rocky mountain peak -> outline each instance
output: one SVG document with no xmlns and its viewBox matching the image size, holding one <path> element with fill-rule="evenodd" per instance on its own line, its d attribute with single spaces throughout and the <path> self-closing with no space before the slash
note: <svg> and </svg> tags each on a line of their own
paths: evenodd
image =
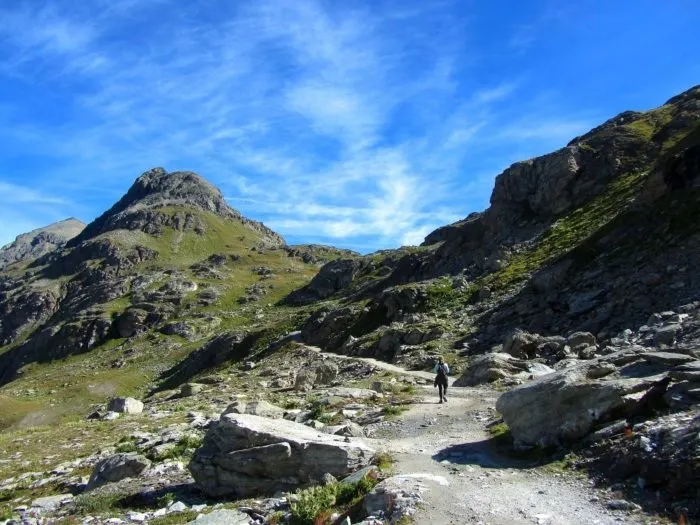
<svg viewBox="0 0 700 525">
<path fill-rule="evenodd" d="M 157 167 L 141 174 L 123 197 L 108 210 L 85 228 L 84 232 L 71 243 L 74 245 L 105 232 L 116 229 L 141 230 L 151 234 L 159 234 L 164 225 L 174 226 L 178 229 L 190 229 L 202 233 L 202 226 L 191 213 L 184 212 L 174 217 L 165 217 L 156 210 L 165 208 L 201 211 L 217 215 L 224 218 L 241 221 L 272 240 L 274 244 L 285 244 L 280 236 L 260 223 L 248 220 L 227 204 L 220 190 L 196 173 L 188 171 L 167 172 L 163 167 Z"/>
<path fill-rule="evenodd" d="M 12 243 L 0 248 L 0 270 L 13 263 L 34 259 L 62 247 L 70 240 L 82 232 L 86 225 L 78 219 L 72 217 L 20 235 Z"/>
<path fill-rule="evenodd" d="M 237 217 L 241 215 L 228 206 L 219 190 L 202 177 L 195 173 L 187 171 L 167 172 L 164 168 L 158 167 L 150 170 L 139 176 L 126 194 L 107 213 L 116 213 L 128 209 L 139 209 L 149 207 L 161 207 L 175 205 L 181 205 L 198 207 L 210 212 L 229 217 Z"/>
</svg>

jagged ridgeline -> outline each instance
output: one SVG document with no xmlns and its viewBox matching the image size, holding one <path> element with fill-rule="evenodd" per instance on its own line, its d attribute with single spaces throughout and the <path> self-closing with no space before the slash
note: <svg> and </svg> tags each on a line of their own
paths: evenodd
<svg viewBox="0 0 700 525">
<path fill-rule="evenodd" d="M 0 426 L 17 421 L 51 401 L 57 405 L 51 413 L 85 409 L 85 404 L 113 394 L 143 389 L 186 356 L 212 334 L 243 326 L 254 332 L 276 324 L 284 325 L 296 312 L 272 306 L 291 291 L 308 282 L 323 262 L 351 252 L 318 246 L 287 246 L 281 237 L 261 223 L 247 219 L 227 204 L 220 191 L 196 174 L 189 172 L 168 173 L 160 167 L 143 174 L 114 206 L 86 227 L 72 230 L 69 242 L 57 242 L 37 259 L 30 249 L 15 255 L 0 277 L 0 384 L 11 383 L 0 391 Z M 54 417 L 39 411 L 39 421 Z M 32 395 L 22 395 L 20 387 L 28 388 Z"/>
</svg>

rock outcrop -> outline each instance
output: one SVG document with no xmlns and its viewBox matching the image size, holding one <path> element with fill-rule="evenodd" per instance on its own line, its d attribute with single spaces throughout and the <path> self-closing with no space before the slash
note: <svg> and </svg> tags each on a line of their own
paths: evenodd
<svg viewBox="0 0 700 525">
<path fill-rule="evenodd" d="M 515 447 L 537 446 L 541 447 L 556 446 L 575 441 L 583 437 L 598 423 L 616 417 L 623 417 L 634 413 L 651 390 L 662 384 L 664 378 L 660 370 L 651 368 L 648 375 L 641 377 L 629 377 L 610 374 L 593 381 L 597 367 L 605 364 L 596 362 L 560 371 L 540 378 L 530 383 L 516 387 L 502 395 L 498 400 L 496 408 L 512 432 Z M 628 356 L 612 354 L 609 359 L 624 358 Z"/>
<path fill-rule="evenodd" d="M 87 490 L 91 490 L 105 484 L 120 481 L 124 479 L 138 476 L 150 466 L 151 462 L 146 458 L 137 454 L 116 454 L 105 459 L 96 464 L 87 485 Z"/>
<path fill-rule="evenodd" d="M 287 299 L 296 304 L 332 297 L 345 299 L 313 314 L 302 333 L 304 341 L 345 353 L 349 339 L 372 339 L 378 328 L 397 322 L 409 323 L 428 312 L 468 335 L 453 344 L 456 349 L 469 347 L 469 355 L 484 353 L 501 342 L 503 334 L 525 326 L 531 334 L 540 334 L 537 341 L 515 341 L 513 356 L 519 358 L 541 355 L 549 366 L 563 358 L 595 358 L 600 339 L 644 321 L 651 312 L 669 310 L 696 299 L 700 294 L 700 278 L 692 270 L 700 256 L 700 231 L 692 217 L 700 202 L 700 131 L 700 87 L 695 87 L 648 112 L 624 112 L 550 154 L 514 164 L 497 177 L 489 208 L 430 234 L 422 247 L 379 252 L 369 256 L 340 259 L 326 265 L 310 284 Z M 386 352 L 363 344 L 363 355 L 393 360 L 401 358 L 401 352 Z M 559 338 L 559 334 L 580 334 L 575 342 Z M 414 366 L 421 367 L 423 354 L 415 352 Z M 673 338 L 671 330 L 659 338 Z"/>
<path fill-rule="evenodd" d="M 273 420 L 257 416 L 240 414 L 225 414 L 219 421 L 212 424 L 201 447 L 196 453 L 189 468 L 197 484 L 206 494 L 217 497 L 222 496 L 246 497 L 290 490 L 320 482 L 327 473 L 339 479 L 368 464 L 374 453 L 372 449 L 362 443 L 315 431 L 306 426 L 284 420 Z"/>
<path fill-rule="evenodd" d="M 681 308 L 684 313 L 666 312 L 653 314 L 638 331 L 626 330 L 610 340 L 610 344 L 599 350 L 600 355 L 591 359 L 565 359 L 556 364 L 558 371 L 517 387 L 501 395 L 496 406 L 512 433 L 516 446 L 555 446 L 574 442 L 613 421 L 622 419 L 633 425 L 640 417 L 647 416 L 654 410 L 697 410 L 700 406 L 700 356 L 697 345 L 700 334 L 700 305 L 694 303 Z M 566 339 L 571 344 L 586 347 L 594 342 L 591 335 L 576 333 Z"/>
<path fill-rule="evenodd" d="M 133 398 L 128 397 L 126 398 L 114 398 L 108 403 L 107 410 L 113 412 L 129 414 L 138 414 L 142 413 L 144 406 L 143 402 L 140 401 Z"/>
<path fill-rule="evenodd" d="M 454 385 L 459 387 L 472 386 L 500 381 L 506 385 L 520 382 L 555 372 L 551 368 L 544 364 L 525 360 L 517 359 L 506 353 L 489 353 L 472 358 L 462 376 L 455 381 Z"/>
</svg>

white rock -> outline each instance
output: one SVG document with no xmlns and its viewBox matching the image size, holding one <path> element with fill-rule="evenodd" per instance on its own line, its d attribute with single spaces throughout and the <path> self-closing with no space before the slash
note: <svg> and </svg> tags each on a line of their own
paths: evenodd
<svg viewBox="0 0 700 525">
<path fill-rule="evenodd" d="M 140 523 L 144 523 L 147 519 L 147 515 L 143 513 L 134 511 L 129 511 L 126 515 L 127 519 L 133 522 Z"/>
<path fill-rule="evenodd" d="M 139 414 L 143 412 L 144 404 L 140 401 L 130 397 L 126 398 L 115 398 L 110 401 L 107 408 L 108 411 L 112 411 L 120 413 L 131 414 Z"/>
<path fill-rule="evenodd" d="M 187 510 L 189 510 L 188 509 L 187 505 L 180 501 L 178 501 L 169 506 L 167 510 L 168 513 L 183 512 Z"/>
</svg>

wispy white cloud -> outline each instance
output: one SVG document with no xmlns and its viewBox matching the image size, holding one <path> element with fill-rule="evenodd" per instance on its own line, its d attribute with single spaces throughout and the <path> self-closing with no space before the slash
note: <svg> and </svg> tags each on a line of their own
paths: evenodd
<svg viewBox="0 0 700 525">
<path fill-rule="evenodd" d="M 28 187 L 0 181 L 0 203 L 7 204 L 17 203 L 26 204 L 65 204 L 68 202 L 63 198 L 47 195 Z"/>
<path fill-rule="evenodd" d="M 499 84 L 479 84 L 467 89 L 464 50 L 455 48 L 455 34 L 430 30 L 451 17 L 451 1 L 415 4 L 401 8 L 323 2 L 314 0 L 262 0 L 258 2 L 194 2 L 115 0 L 83 3 L 76 0 L 48 0 L 40 5 L 29 1 L 0 9 L 0 42 L 8 44 L 0 52 L 0 74 L 21 78 L 50 91 L 58 86 L 71 107 L 52 120 L 19 115 L 0 134 L 51 160 L 51 168 L 37 176 L 48 195 L 58 195 L 67 188 L 91 193 L 97 203 L 99 192 L 112 196 L 125 189 L 140 172 L 158 164 L 170 169 L 195 169 L 223 188 L 232 203 L 248 214 L 296 238 L 337 240 L 341 244 L 387 246 L 418 242 L 429 229 L 467 214 L 463 198 L 454 190 L 463 188 L 464 162 L 471 152 L 500 141 L 555 140 L 578 126 L 552 120 L 535 125 L 512 124 L 499 132 L 505 117 L 496 109 L 520 91 L 523 81 L 517 74 Z M 492 180 L 479 181 L 479 203 L 489 191 Z"/>
</svg>

